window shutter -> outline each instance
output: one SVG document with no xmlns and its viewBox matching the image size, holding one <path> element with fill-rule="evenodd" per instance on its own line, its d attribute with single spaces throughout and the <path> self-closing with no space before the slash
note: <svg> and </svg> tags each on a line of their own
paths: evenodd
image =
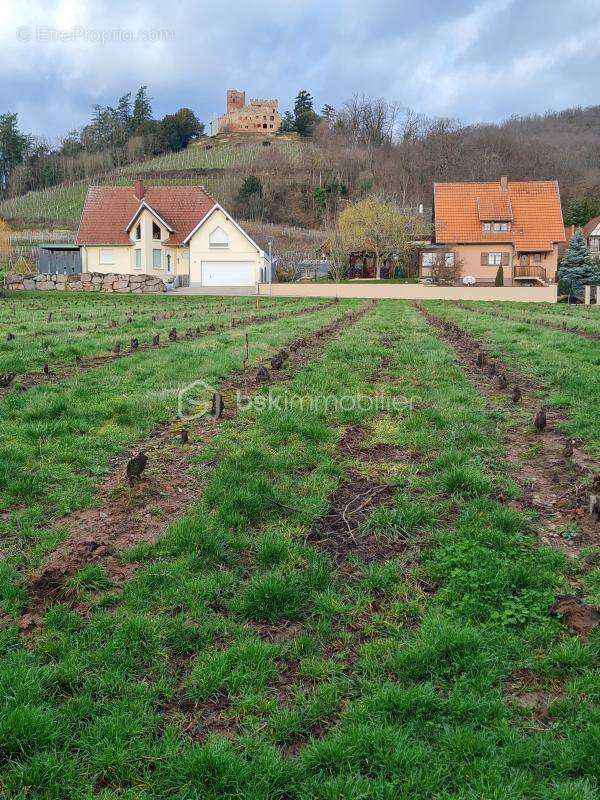
<svg viewBox="0 0 600 800">
<path fill-rule="evenodd" d="M 502 255 L 502 265 L 504 266 L 508 266 L 509 264 L 509 253 L 507 252 L 503 252 Z"/>
<path fill-rule="evenodd" d="M 488 265 L 488 253 L 486 252 L 481 252 L 481 265 L 484 266 Z"/>
</svg>

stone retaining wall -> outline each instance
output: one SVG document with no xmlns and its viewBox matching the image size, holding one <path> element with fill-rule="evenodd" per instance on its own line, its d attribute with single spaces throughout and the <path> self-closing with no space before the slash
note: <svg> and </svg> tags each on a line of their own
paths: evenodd
<svg viewBox="0 0 600 800">
<path fill-rule="evenodd" d="M 165 284 L 161 279 L 150 275 L 119 275 L 112 273 L 107 274 L 93 272 L 73 275 L 53 274 L 41 274 L 26 276 L 8 274 L 5 279 L 5 285 L 9 290 L 78 291 L 116 293 L 131 293 L 140 294 L 161 293 L 165 291 Z"/>
</svg>

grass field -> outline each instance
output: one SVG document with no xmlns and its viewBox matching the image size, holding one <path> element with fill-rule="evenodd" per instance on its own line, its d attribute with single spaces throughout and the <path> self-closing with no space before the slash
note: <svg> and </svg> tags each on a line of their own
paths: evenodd
<svg viewBox="0 0 600 800">
<path fill-rule="evenodd" d="M 248 798 L 254 800 L 414 800 L 592 800 L 600 793 L 599 630 L 578 634 L 568 619 L 548 613 L 556 595 L 574 595 L 600 605 L 600 547 L 580 505 L 582 489 L 597 471 L 600 439 L 597 341 L 435 301 L 417 307 L 400 301 L 321 303 L 285 300 L 258 307 L 247 298 L 103 298 L 93 296 L 21 295 L 0 305 L 0 326 L 17 334 L 0 357 L 26 371 L 40 366 L 46 336 L 59 365 L 75 356 L 58 344 L 80 324 L 88 356 L 101 354 L 113 338 L 148 337 L 159 329 L 225 320 L 225 326 L 206 336 L 133 353 L 0 398 L 0 527 L 3 559 L 0 563 L 0 795 L 7 798 L 139 800 Z M 221 391 L 226 405 L 223 419 L 178 416 L 178 389 L 200 379 Z M 474 339 L 524 390 L 518 407 L 451 342 L 448 330 L 460 341 Z M 142 448 L 148 452 L 148 470 L 132 488 L 125 479 L 126 458 Z M 548 431 L 535 434 L 530 403 L 542 399 L 554 408 Z M 577 462 L 555 460 L 563 428 L 577 439 Z M 549 510 L 537 499 L 550 474 L 556 492 Z M 544 533 L 551 518 L 562 533 L 549 545 Z M 552 309 L 553 318 L 583 320 L 570 309 Z M 266 384 L 253 378 L 259 363 L 271 370 Z M 281 369 L 269 362 L 283 347 L 287 351 Z M 182 425 L 189 431 L 189 444 L 179 441 Z M 242 321 L 263 312 L 266 320 Z"/>
</svg>

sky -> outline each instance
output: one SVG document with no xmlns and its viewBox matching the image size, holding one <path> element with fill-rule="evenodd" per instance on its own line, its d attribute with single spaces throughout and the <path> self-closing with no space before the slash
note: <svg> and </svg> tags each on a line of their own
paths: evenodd
<svg viewBox="0 0 600 800">
<path fill-rule="evenodd" d="M 231 0 L 219 3 L 197 0 L 0 0 L 0 113 L 17 112 L 21 129 L 56 142 L 63 134 L 88 122 L 94 104 L 115 105 L 118 97 L 147 84 L 157 118 L 186 105 L 205 123 L 224 110 L 226 88 L 245 90 L 247 98 L 278 98 L 281 112 L 291 107 L 298 89 L 308 89 L 314 97 L 317 112 L 326 103 L 338 107 L 355 94 L 386 98 L 425 114 L 458 118 L 466 122 L 498 121 L 514 115 L 600 103 L 600 0 L 340 0 Z"/>
</svg>

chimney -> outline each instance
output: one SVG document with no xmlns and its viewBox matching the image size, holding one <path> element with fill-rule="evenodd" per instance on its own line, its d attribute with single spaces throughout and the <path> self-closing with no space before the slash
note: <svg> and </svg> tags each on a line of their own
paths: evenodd
<svg viewBox="0 0 600 800">
<path fill-rule="evenodd" d="M 501 176 L 500 182 L 500 186 L 502 191 L 507 191 L 508 185 L 508 183 L 507 176 Z"/>
<path fill-rule="evenodd" d="M 134 193 L 136 197 L 139 201 L 142 201 L 145 193 L 143 183 L 141 179 L 136 179 L 135 182 Z"/>
</svg>

